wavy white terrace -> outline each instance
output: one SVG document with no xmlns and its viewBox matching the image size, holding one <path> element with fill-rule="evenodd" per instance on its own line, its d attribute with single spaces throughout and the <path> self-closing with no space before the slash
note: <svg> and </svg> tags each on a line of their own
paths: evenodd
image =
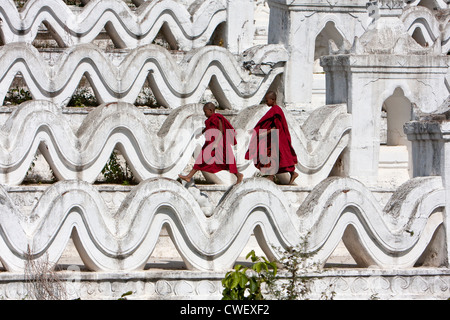
<svg viewBox="0 0 450 320">
<path fill-rule="evenodd" d="M 205 118 L 202 114 L 203 104 L 194 104 L 185 106 L 172 111 L 161 126 L 152 126 L 148 117 L 137 107 L 124 103 L 112 103 L 99 106 L 89 113 L 76 130 L 72 129 L 71 125 L 60 109 L 53 104 L 45 101 L 30 101 L 24 103 L 13 112 L 1 128 L 0 133 L 0 144 L 6 152 L 0 155 L 0 174 L 3 184 L 11 185 L 20 184 L 26 175 L 38 150 L 43 154 L 58 180 L 82 180 L 94 183 L 114 149 L 118 148 L 125 157 L 137 180 L 142 181 L 152 177 L 164 177 L 175 179 L 186 167 L 192 159 L 196 149 L 203 144 L 204 137 L 197 134 L 202 127 Z M 344 104 L 319 108 L 301 127 L 294 117 L 287 117 L 292 133 L 293 145 L 299 156 L 299 163 L 297 167 L 305 184 L 314 186 L 329 175 L 337 159 L 348 143 L 348 135 L 351 128 L 350 118 Z M 241 172 L 250 177 L 255 174 L 255 169 L 251 162 L 243 159 L 251 137 L 249 132 L 268 108 L 264 106 L 256 105 L 235 115 L 233 121 L 239 143 L 236 149 L 236 159 Z M 225 184 L 231 181 L 227 172 L 221 172 L 218 176 L 223 176 Z"/>
<path fill-rule="evenodd" d="M 131 103 L 135 102 L 147 79 L 159 103 L 165 107 L 173 109 L 187 104 L 199 102 L 209 87 L 224 108 L 238 110 L 261 102 L 265 94 L 279 75 L 283 73 L 288 54 L 282 46 L 270 45 L 249 49 L 243 56 L 235 56 L 225 49 L 217 46 L 209 46 L 189 52 L 178 64 L 168 50 L 155 45 L 148 45 L 134 49 L 128 53 L 119 66 L 114 65 L 106 55 L 94 45 L 89 44 L 74 46 L 67 50 L 56 60 L 54 65 L 49 65 L 37 50 L 30 45 L 16 43 L 0 46 L 0 58 L 4 62 L 0 71 L 0 96 L 3 100 L 17 74 L 20 73 L 34 99 L 51 101 L 60 106 L 65 106 L 78 87 L 83 76 L 87 76 L 99 102 L 104 103 L 121 101 Z M 262 64 L 271 64 L 265 73 L 243 68 L 244 61 L 253 61 L 255 69 Z"/>
<path fill-rule="evenodd" d="M 223 271 L 231 268 L 246 246 L 253 232 L 262 250 L 271 260 L 278 256 L 276 248 L 286 249 L 301 245 L 304 237 L 308 237 L 307 251 L 313 253 L 313 261 L 324 264 L 342 239 L 358 264 L 365 267 L 376 265 L 382 268 L 411 268 L 422 258 L 443 224 L 444 193 L 441 178 L 421 178 L 410 181 L 394 193 L 383 209 L 369 190 L 355 180 L 342 178 L 329 178 L 314 188 L 298 209 L 293 208 L 281 189 L 265 179 L 248 179 L 227 191 L 210 213 L 193 194 L 178 182 L 166 179 L 151 179 L 142 183 L 128 193 L 118 210 L 111 215 L 102 196 L 92 185 L 78 181 L 68 181 L 57 183 L 46 189 L 28 216 L 13 204 L 6 190 L 2 189 L 2 215 L 0 222 L 5 231 L 0 240 L 0 244 L 3 249 L 0 257 L 6 269 L 13 272 L 23 270 L 28 252 L 35 260 L 45 256 L 54 263 L 58 261 L 71 237 L 86 267 L 91 270 L 102 271 L 139 270 L 145 266 L 158 240 L 161 230 L 165 225 L 170 231 L 170 236 L 188 268 L 196 270 Z M 434 263 L 442 264 L 443 254 L 435 251 Z"/>
<path fill-rule="evenodd" d="M 187 50 L 207 44 L 218 25 L 226 21 L 227 11 L 225 3 L 217 0 L 205 1 L 192 12 L 188 12 L 186 7 L 174 1 L 147 1 L 133 12 L 123 0 L 91 1 L 81 10 L 73 10 L 62 1 L 28 1 L 24 7 L 19 12 L 12 0 L 5 0 L 0 9 L 0 17 L 4 22 L 2 26 L 4 43 L 21 42 L 31 43 L 35 39 L 40 26 L 44 22 L 51 31 L 58 44 L 62 47 L 69 47 L 73 45 L 93 42 L 105 27 L 114 43 L 120 48 L 134 48 L 140 45 L 150 43 L 155 39 L 159 31 L 164 27 L 169 29 L 170 35 L 173 39 L 174 45 Z"/>
</svg>

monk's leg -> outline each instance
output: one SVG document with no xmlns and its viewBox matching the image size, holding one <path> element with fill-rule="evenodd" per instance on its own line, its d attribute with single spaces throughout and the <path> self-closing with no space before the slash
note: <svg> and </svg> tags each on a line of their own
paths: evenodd
<svg viewBox="0 0 450 320">
<path fill-rule="evenodd" d="M 239 173 L 235 173 L 235 174 L 237 178 L 236 184 L 238 184 L 242 182 L 243 180 L 243 174 L 238 172 Z"/>
<path fill-rule="evenodd" d="M 198 170 L 192 169 L 189 173 L 189 174 L 185 176 L 180 174 L 179 177 L 181 179 L 187 182 L 191 182 L 192 177 L 193 177 Z"/>
<path fill-rule="evenodd" d="M 294 172 L 290 172 L 290 176 L 291 176 L 289 184 L 291 185 L 293 184 L 295 180 L 299 175 L 297 172 L 293 171 Z"/>
</svg>

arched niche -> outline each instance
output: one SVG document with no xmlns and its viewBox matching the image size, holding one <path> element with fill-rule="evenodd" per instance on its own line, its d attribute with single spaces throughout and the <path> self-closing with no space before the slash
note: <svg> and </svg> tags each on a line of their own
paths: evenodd
<svg viewBox="0 0 450 320">
<path fill-rule="evenodd" d="M 416 27 L 413 33 L 412 34 L 412 38 L 419 44 L 423 47 L 428 47 L 432 44 L 429 43 L 429 40 L 426 39 L 422 30 L 420 27 Z"/>
<path fill-rule="evenodd" d="M 325 104 L 326 87 L 326 83 L 325 74 L 323 69 L 320 64 L 320 58 L 325 55 L 329 55 L 329 41 L 333 40 L 338 47 L 343 46 L 344 38 L 337 28 L 334 21 L 328 21 L 323 28 L 316 37 L 315 44 L 314 62 L 313 73 L 313 104 L 321 105 Z"/>
<path fill-rule="evenodd" d="M 387 116 L 387 139 L 386 141 L 388 146 L 409 146 L 409 142 L 406 135 L 403 131 L 403 127 L 405 123 L 411 121 L 412 110 L 411 103 L 409 99 L 405 97 L 404 91 L 399 87 L 394 90 L 393 94 L 384 101 L 382 109 L 386 112 Z"/>
<path fill-rule="evenodd" d="M 228 43 L 228 41 L 226 33 L 227 27 L 227 23 L 225 22 L 221 22 L 216 28 L 211 36 L 209 41 L 206 45 L 217 45 L 223 47 L 227 47 Z"/>
<path fill-rule="evenodd" d="M 412 174 L 412 148 L 411 143 L 408 139 L 404 131 L 404 124 L 412 120 L 412 106 L 411 102 L 405 95 L 403 90 L 398 86 L 391 95 L 383 103 L 382 110 L 386 117 L 385 122 L 386 128 L 386 135 L 385 140 L 386 144 L 381 146 L 379 163 L 380 169 L 379 175 L 382 180 L 386 180 L 399 185 L 411 178 Z"/>
</svg>

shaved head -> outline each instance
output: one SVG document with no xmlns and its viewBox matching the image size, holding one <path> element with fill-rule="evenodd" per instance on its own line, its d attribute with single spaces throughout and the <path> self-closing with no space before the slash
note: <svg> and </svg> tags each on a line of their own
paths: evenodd
<svg viewBox="0 0 450 320">
<path fill-rule="evenodd" d="M 267 91 L 266 98 L 270 98 L 274 100 L 278 99 L 277 98 L 277 96 L 275 92 L 273 91 L 269 91 L 268 93 Z"/>
<path fill-rule="evenodd" d="M 205 104 L 203 108 L 204 110 L 206 109 L 208 110 L 215 111 L 216 109 L 215 105 L 211 102 L 209 102 Z"/>
</svg>

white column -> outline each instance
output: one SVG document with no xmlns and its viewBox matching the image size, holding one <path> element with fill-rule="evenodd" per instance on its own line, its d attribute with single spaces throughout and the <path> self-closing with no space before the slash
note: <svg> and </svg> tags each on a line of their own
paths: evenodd
<svg viewBox="0 0 450 320">
<path fill-rule="evenodd" d="M 229 51 L 235 54 L 239 54 L 252 47 L 254 38 L 254 0 L 227 0 L 227 43 Z"/>
<path fill-rule="evenodd" d="M 322 64 L 326 72 L 327 82 L 327 104 L 335 104 L 346 103 L 349 112 L 353 118 L 350 144 L 343 155 L 343 159 L 344 173 L 348 176 L 358 180 L 368 185 L 375 184 L 378 179 L 378 171 L 380 144 L 381 110 L 382 103 L 377 90 L 370 86 L 365 86 L 371 79 L 366 79 L 366 75 L 371 75 L 372 68 L 368 67 L 366 58 L 350 55 L 339 55 L 337 56 L 328 56 L 322 59 Z M 360 69 L 367 70 L 361 73 Z"/>
<path fill-rule="evenodd" d="M 445 191 L 446 207 L 444 213 L 444 223 L 446 238 L 446 259 L 447 265 L 450 260 L 450 252 L 449 248 L 450 234 L 450 122 L 442 118 L 432 121 L 415 121 L 407 123 L 404 128 L 409 140 L 412 142 L 414 177 L 437 176 L 441 176 Z"/>
<path fill-rule="evenodd" d="M 268 0 L 270 11 L 268 42 L 272 44 L 283 44 L 290 53 L 290 58 L 287 63 L 284 80 L 285 88 L 285 103 L 287 107 L 302 108 L 308 113 L 317 107 L 312 105 L 313 86 L 313 74 L 317 37 L 328 22 L 332 22 L 339 31 L 342 37 L 351 42 L 356 35 L 360 36 L 364 32 L 367 13 L 365 0 L 339 1 L 332 2 L 323 0 Z"/>
<path fill-rule="evenodd" d="M 284 84 L 285 88 L 284 97 L 284 102 L 287 106 L 306 105 L 311 103 L 312 94 L 313 72 L 315 41 L 315 32 L 317 22 L 314 16 L 310 19 L 305 16 L 304 12 L 298 10 L 294 10 L 293 5 L 288 5 L 279 1 L 269 0 L 270 12 L 268 39 L 269 44 L 284 44 L 290 54 L 290 58 L 287 62 L 284 77 Z"/>
</svg>

